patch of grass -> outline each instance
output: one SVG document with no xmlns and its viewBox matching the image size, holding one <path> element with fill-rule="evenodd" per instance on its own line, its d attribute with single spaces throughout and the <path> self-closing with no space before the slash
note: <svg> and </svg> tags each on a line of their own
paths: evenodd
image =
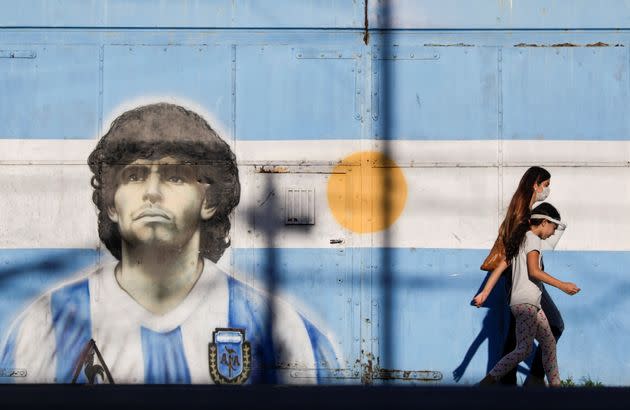
<svg viewBox="0 0 630 410">
<path fill-rule="evenodd" d="M 585 387 L 589 388 L 598 387 L 604 387 L 603 383 L 597 380 L 593 380 L 590 376 L 584 377 L 581 378 L 579 383 L 576 383 L 571 376 L 566 379 L 561 380 L 561 387 Z"/>
</svg>

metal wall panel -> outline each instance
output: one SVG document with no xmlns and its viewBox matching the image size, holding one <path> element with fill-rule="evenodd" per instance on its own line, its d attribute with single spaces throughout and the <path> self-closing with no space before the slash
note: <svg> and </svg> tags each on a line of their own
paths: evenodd
<svg viewBox="0 0 630 410">
<path fill-rule="evenodd" d="M 236 134 L 238 140 L 280 140 L 343 139 L 361 138 L 361 112 L 363 99 L 361 81 L 364 77 L 360 64 L 360 56 L 351 48 L 335 49 L 322 44 L 322 46 L 297 47 L 281 45 L 259 46 L 238 46 L 236 56 L 237 65 L 236 108 L 237 123 Z"/>
<path fill-rule="evenodd" d="M 502 30 L 519 29 L 555 29 L 578 28 L 596 29 L 603 28 L 630 28 L 630 2 L 626 0 L 608 0 L 597 3 L 587 0 L 479 0 L 475 1 L 455 0 L 430 0 L 426 1 L 406 0 L 378 0 L 368 2 L 370 19 L 372 27 L 404 29 L 498 29 Z"/>
<path fill-rule="evenodd" d="M 148 2 L 140 0 L 63 0 L 52 3 L 40 0 L 26 0 L 17 5 L 9 0 L 3 0 L 0 4 L 0 27 L 127 27 L 148 28 L 231 27 L 239 28 L 246 27 L 276 28 L 282 27 L 341 28 L 357 28 L 363 26 L 364 5 L 362 0 L 337 1 L 325 0 L 275 0 L 272 4 L 264 0 L 215 0 L 211 1 L 187 0 L 172 2 Z"/>
<path fill-rule="evenodd" d="M 497 139 L 498 107 L 497 49 L 485 47 L 431 47 L 406 45 L 406 41 L 396 45 L 377 46 L 373 49 L 372 72 L 372 117 L 376 121 L 373 127 L 374 137 L 378 139 L 429 140 Z M 389 129 L 382 130 L 384 120 Z"/>
<path fill-rule="evenodd" d="M 0 29 L 0 193 L 0 340 L 11 322 L 33 299 L 92 264 L 102 264 L 107 257 L 98 240 L 86 159 L 96 140 L 120 112 L 151 102 L 165 101 L 185 106 L 202 115 L 232 145 L 238 159 L 242 191 L 241 201 L 232 219 L 231 246 L 217 265 L 248 284 L 269 289 L 328 332 L 343 362 L 325 382 L 378 383 L 388 378 L 400 383 L 475 383 L 498 358 L 506 328 L 505 294 L 497 288 L 487 309 L 475 309 L 467 305 L 485 276 L 478 268 L 492 243 L 516 183 L 528 165 L 543 165 L 552 172 L 551 201 L 570 225 L 557 250 L 544 256 L 549 272 L 582 285 L 584 292 L 573 299 L 552 291 L 568 325 L 559 345 L 562 377 L 588 377 L 610 384 L 628 384 L 627 267 L 630 263 L 630 196 L 629 43 L 627 1 L 610 1 L 608 6 L 580 1 L 370 2 L 369 38 L 364 43 L 363 2 L 275 2 L 275 7 L 256 1 L 162 3 L 150 9 L 142 2 L 66 2 L 26 2 L 21 10 L 0 4 L 0 26 L 23 28 Z M 362 152 L 368 159 L 348 173 L 348 215 L 370 227 L 382 204 L 372 172 L 382 172 L 383 165 L 369 155 L 386 152 L 405 181 L 396 197 L 405 197 L 400 216 L 384 231 L 362 232 L 335 219 L 326 192 L 341 162 Z M 284 225 L 284 207 L 287 187 L 314 189 L 314 225 Z M 288 365 L 293 381 L 316 382 L 314 369 Z M 384 22 L 386 4 L 393 6 L 390 23 Z M 394 30 L 380 31 L 389 23 Z"/>
<path fill-rule="evenodd" d="M 514 47 L 503 51 L 503 105 L 504 109 L 503 136 L 507 139 L 522 139 L 613 140 L 626 139 L 630 132 L 630 118 L 626 115 L 630 100 L 630 75 L 628 50 L 624 47 Z"/>
<path fill-rule="evenodd" d="M 104 47 L 103 84 L 103 110 L 106 122 L 112 120 L 131 105 L 140 105 L 153 102 L 187 101 L 190 106 L 202 107 L 211 115 L 211 125 L 223 133 L 228 132 L 224 137 L 230 139 L 232 120 L 232 67 L 231 46 L 154 46 L 132 45 L 109 45 Z"/>
<path fill-rule="evenodd" d="M 46 45 L 30 44 L 11 44 L 0 45 L 0 51 L 4 56 L 0 58 L 0 104 L 3 108 L 0 112 L 0 138 L 49 139 L 63 139 L 94 138 L 98 131 L 97 126 L 99 114 L 99 48 L 95 46 L 55 44 Z M 16 52 L 23 54 L 12 58 Z"/>
</svg>

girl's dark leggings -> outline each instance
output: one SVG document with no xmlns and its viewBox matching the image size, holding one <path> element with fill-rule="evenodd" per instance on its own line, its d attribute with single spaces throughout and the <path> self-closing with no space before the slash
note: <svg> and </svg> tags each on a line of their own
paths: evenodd
<svg viewBox="0 0 630 410">
<path fill-rule="evenodd" d="M 543 285 L 542 291 L 541 304 L 542 309 L 547 317 L 551 330 L 557 342 L 561 335 L 564 329 L 564 323 L 561 315 L 555 304 L 546 290 Z M 515 328 L 515 318 L 510 314 L 510 326 L 502 354 L 504 356 L 515 349 L 516 345 Z M 534 359 L 529 375 L 542 379 L 544 378 L 544 371 L 542 361 L 542 350 L 537 346 L 535 353 Z M 500 381 L 501 384 L 510 385 L 516 385 L 516 368 L 503 377 Z"/>
</svg>

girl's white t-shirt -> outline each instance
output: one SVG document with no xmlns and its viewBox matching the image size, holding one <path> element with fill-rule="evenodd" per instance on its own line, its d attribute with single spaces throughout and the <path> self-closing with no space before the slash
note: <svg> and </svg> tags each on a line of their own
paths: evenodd
<svg viewBox="0 0 630 410">
<path fill-rule="evenodd" d="M 539 268 L 541 265 L 543 240 L 536 235 L 532 231 L 528 231 L 518 253 L 512 260 L 512 286 L 510 306 L 526 303 L 541 308 L 540 304 L 542 291 L 542 282 L 529 277 L 527 265 L 527 254 L 532 251 L 538 251 L 538 258 Z"/>
</svg>

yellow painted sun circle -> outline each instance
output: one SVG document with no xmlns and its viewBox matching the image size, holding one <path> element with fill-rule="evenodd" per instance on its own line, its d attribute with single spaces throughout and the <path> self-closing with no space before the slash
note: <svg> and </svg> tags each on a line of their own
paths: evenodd
<svg viewBox="0 0 630 410">
<path fill-rule="evenodd" d="M 380 152 L 372 151 L 361 151 L 353 154 L 343 159 L 334 169 L 329 179 L 327 193 L 329 207 L 336 220 L 344 227 L 356 233 L 368 233 L 380 231 L 389 228 L 401 214 L 405 206 L 407 198 L 407 186 L 404 175 L 400 167 L 392 160 Z"/>
</svg>

